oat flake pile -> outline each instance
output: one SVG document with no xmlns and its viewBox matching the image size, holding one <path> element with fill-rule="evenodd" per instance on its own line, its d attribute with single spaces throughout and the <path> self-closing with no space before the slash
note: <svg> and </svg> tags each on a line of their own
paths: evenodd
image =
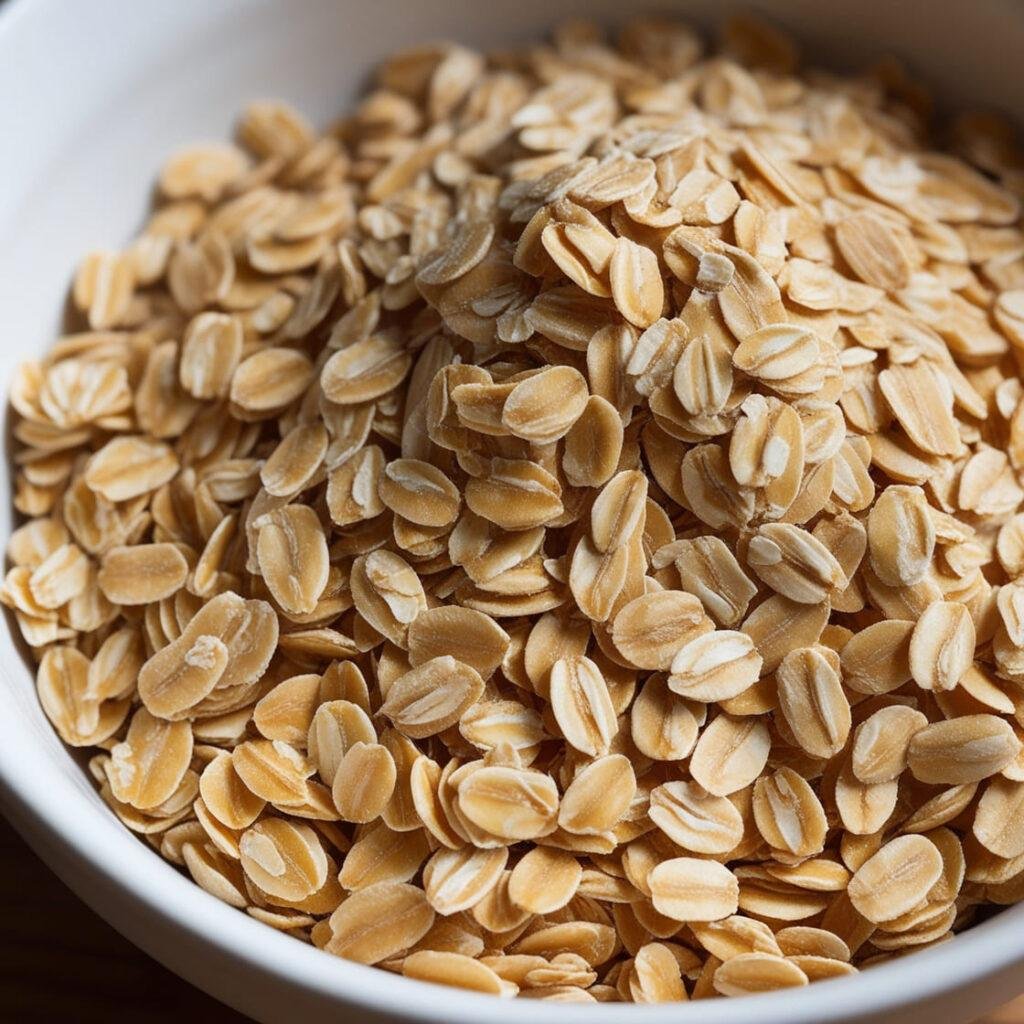
<svg viewBox="0 0 1024 1024">
<path fill-rule="evenodd" d="M 389 60 L 356 110 L 321 136 L 285 105 L 259 101 L 241 116 L 237 142 L 182 150 L 162 168 L 157 211 L 126 250 L 88 254 L 73 283 L 77 325 L 14 381 L 18 511 L 2 595 L 38 661 L 39 699 L 63 740 L 94 749 L 90 770 L 121 821 L 226 903 L 337 956 L 483 992 L 570 1001 L 665 1001 L 796 987 L 943 941 L 982 915 L 1024 897 L 1024 387 L 1024 237 L 1019 222 L 1024 163 L 1001 124 L 976 115 L 953 124 L 950 155 L 928 148 L 926 97 L 891 64 L 856 79 L 796 70 L 795 48 L 771 29 L 737 19 L 713 56 L 684 24 L 635 21 L 608 44 L 589 24 L 564 25 L 550 44 L 485 58 L 456 45 L 425 46 Z"/>
</svg>

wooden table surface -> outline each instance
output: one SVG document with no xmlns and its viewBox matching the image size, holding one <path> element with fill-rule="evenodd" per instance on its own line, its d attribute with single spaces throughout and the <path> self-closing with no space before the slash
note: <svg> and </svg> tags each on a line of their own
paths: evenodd
<svg viewBox="0 0 1024 1024">
<path fill-rule="evenodd" d="M 83 904 L 32 853 L 11 827 L 0 817 L 0 989 L 0 1021 L 21 1024 L 105 1024 L 122 1019 L 137 1024 L 244 1024 L 249 1020 L 182 981 L 125 940 Z M 977 1023 L 982 1024 L 1024 1024 L 1024 997 Z"/>
<path fill-rule="evenodd" d="M 23 1024 L 108 1024 L 121 1020 L 139 1024 L 243 1024 L 250 1019 L 228 1008 L 184 982 L 128 942 L 82 903 L 29 849 L 9 824 L 0 817 L 0 996 L 0 1021 Z"/>
</svg>

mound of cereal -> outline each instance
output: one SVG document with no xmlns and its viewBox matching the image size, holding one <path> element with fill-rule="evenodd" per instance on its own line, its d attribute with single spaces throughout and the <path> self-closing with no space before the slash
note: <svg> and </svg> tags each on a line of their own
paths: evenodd
<svg viewBox="0 0 1024 1024">
<path fill-rule="evenodd" d="M 727 25 L 715 55 L 682 23 L 637 20 L 610 44 L 589 24 L 563 25 L 551 43 L 487 58 L 456 45 L 422 46 L 385 62 L 369 95 L 323 135 L 281 103 L 257 102 L 241 116 L 237 141 L 179 151 L 160 173 L 158 209 L 126 249 L 87 255 L 72 290 L 81 325 L 14 381 L 18 527 L 2 592 L 37 660 L 40 702 L 67 744 L 97 748 L 89 767 L 121 820 L 221 900 L 341 957 L 484 992 L 573 1001 L 662 1001 L 799 986 L 944 940 L 988 909 L 1024 898 L 1024 490 L 1024 243 L 1018 198 L 1024 164 L 1005 127 L 977 115 L 957 121 L 948 153 L 931 148 L 924 95 L 891 65 L 857 78 L 799 71 L 795 46 L 771 29 L 740 18 Z"/>
</svg>

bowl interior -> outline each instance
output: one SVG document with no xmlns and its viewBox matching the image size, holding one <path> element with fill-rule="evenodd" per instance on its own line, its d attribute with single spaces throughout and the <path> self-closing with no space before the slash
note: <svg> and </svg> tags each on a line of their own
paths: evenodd
<svg viewBox="0 0 1024 1024">
<path fill-rule="evenodd" d="M 227 136 L 236 113 L 253 98 L 283 97 L 321 124 L 342 112 L 381 55 L 433 37 L 492 47 L 530 40 L 570 13 L 613 23 L 623 18 L 622 4 L 610 0 L 492 0 L 488 5 L 457 0 L 376 0 L 371 4 L 350 0 L 179 0 L 174 4 L 133 4 L 126 0 L 97 0 L 77 6 L 54 0 L 14 0 L 0 16 L 0 132 L 8 157 L 0 162 L 0 373 L 6 391 L 16 363 L 41 353 L 54 341 L 73 268 L 84 251 L 118 245 L 132 235 L 146 209 L 154 176 L 168 152 L 180 144 Z M 0 632 L 0 788 L 4 804 L 47 857 L 128 935 L 175 967 L 261 1019 L 274 1020 L 299 1007 L 322 1009 L 348 1003 L 409 1018 L 469 1022 L 522 1020 L 527 1008 L 454 991 L 433 989 L 338 960 L 284 937 L 217 902 L 159 860 L 116 822 L 38 708 L 30 669 L 6 628 Z M 795 30 L 813 63 L 848 65 L 892 51 L 961 103 L 990 105 L 1024 114 L 1017 78 L 1024 47 L 1024 10 L 1013 0 L 932 3 L 925 19 L 919 6 L 875 0 L 829 5 L 802 0 L 741 5 L 766 11 L 778 22 Z M 565 1019 L 787 1022 L 852 1019 L 920 999 L 938 998 L 952 986 L 997 975 L 1024 956 L 1023 907 L 998 918 L 917 959 L 886 965 L 855 979 L 739 1003 L 714 1002 L 695 1007 L 588 1007 L 533 1003 L 527 1013 L 539 1024 Z M 253 974 L 252 990 L 221 984 L 195 964 L 204 951 Z M 738 4 L 718 0 L 656 5 L 709 25 Z M 136 918 L 167 921 L 192 951 L 168 947 L 156 930 L 132 929 Z M 11 532 L 11 477 L 6 463 L 0 475 L 0 535 Z M 971 996 L 976 1011 L 1005 997 L 1009 990 L 996 980 Z"/>
</svg>

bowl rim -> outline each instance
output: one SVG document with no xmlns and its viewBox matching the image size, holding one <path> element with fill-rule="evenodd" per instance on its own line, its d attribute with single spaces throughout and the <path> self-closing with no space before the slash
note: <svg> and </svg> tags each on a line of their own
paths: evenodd
<svg viewBox="0 0 1024 1024">
<path fill-rule="evenodd" d="M 436 985 L 426 989 L 423 983 L 340 959 L 280 933 L 215 898 L 161 858 L 122 825 L 98 799 L 92 804 L 23 733 L 0 747 L 0 803 L 48 861 L 78 862 L 113 889 L 122 891 L 156 917 L 164 917 L 197 946 L 241 962 L 285 987 L 300 986 L 326 1002 L 362 1008 L 403 1020 L 460 1024 L 520 1024 L 526 1012 L 536 1024 L 630 1021 L 647 1024 L 682 1024 L 699 1018 L 707 1024 L 732 1024 L 745 1019 L 765 1024 L 811 1024 L 852 1019 L 937 997 L 967 983 L 977 984 L 1024 959 L 1024 905 L 1009 909 L 937 946 L 873 967 L 859 975 L 816 982 L 807 988 L 763 994 L 752 1000 L 702 999 L 699 1010 L 684 1004 L 641 1005 L 618 1003 L 607 1005 L 536 1002 L 526 1011 L 523 1003 Z M 61 0 L 11 0 L 0 12 L 0 53 L 19 44 L 19 33 L 60 15 Z M 4 688 L 25 689 L 27 672 L 8 628 L 0 639 L 0 680 Z M 68 836 L 69 805 L 87 825 Z M 10 464 L 6 461 L 0 479 L 5 498 L 9 489 Z M 97 911 L 103 914 L 103 895 L 88 894 L 96 897 Z M 3 381 L 5 404 L 10 381 Z"/>
</svg>

